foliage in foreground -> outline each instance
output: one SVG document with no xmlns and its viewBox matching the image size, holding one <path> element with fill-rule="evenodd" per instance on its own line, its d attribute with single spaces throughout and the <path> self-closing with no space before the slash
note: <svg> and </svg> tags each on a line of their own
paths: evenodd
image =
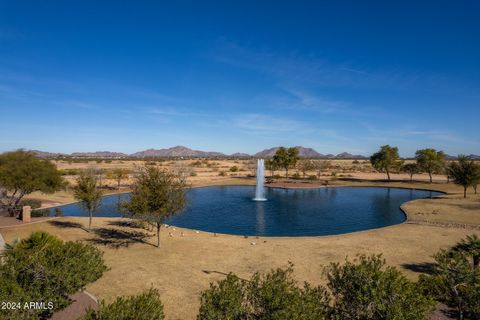
<svg viewBox="0 0 480 320">
<path fill-rule="evenodd" d="M 163 305 L 159 297 L 158 291 L 154 289 L 150 289 L 150 290 L 136 296 L 118 297 L 112 304 L 106 304 L 103 300 L 101 303 L 97 311 L 90 309 L 82 319 L 83 320 L 133 320 L 131 319 L 140 320 L 160 320 L 164 319 Z"/>
<path fill-rule="evenodd" d="M 0 301 L 12 301 L 24 303 L 29 301 L 40 302 L 53 302 L 53 310 L 22 310 L 15 312 L 8 310 L 0 310 L 0 319 L 22 319 L 48 316 L 52 312 L 62 308 L 69 304 L 68 295 L 75 293 L 87 284 L 100 278 L 106 269 L 101 251 L 91 245 L 72 242 L 64 242 L 58 238 L 43 232 L 35 232 L 28 238 L 7 247 L 3 254 L 3 261 L 0 267 L 1 288 L 0 293 Z"/>
<path fill-rule="evenodd" d="M 480 267 L 478 264 L 480 252 L 480 240 L 477 236 L 472 235 L 463 240 L 453 247 L 447 250 L 442 250 L 434 256 L 435 262 L 431 276 L 421 276 L 420 282 L 427 292 L 431 294 L 439 301 L 443 302 L 456 309 L 460 319 L 480 319 Z"/>
<path fill-rule="evenodd" d="M 385 261 L 379 256 L 361 256 L 352 262 L 348 261 L 343 265 L 333 263 L 325 269 L 328 281 L 327 285 L 332 298 L 332 303 L 330 307 L 331 319 L 425 319 L 430 312 L 434 301 L 420 293 L 415 284 L 411 282 L 394 267 L 385 266 Z"/>
<path fill-rule="evenodd" d="M 211 284 L 210 288 L 202 293 L 200 310 L 197 319 L 210 320 L 230 319 L 234 320 L 253 319 L 299 319 L 303 320 L 336 319 L 410 319 L 414 320 L 423 319 L 428 315 L 432 307 L 433 301 L 416 290 L 415 284 L 406 279 L 399 271 L 394 268 L 385 266 L 385 261 L 378 256 L 361 256 L 352 262 L 348 261 L 343 265 L 333 263 L 324 270 L 328 280 L 327 288 L 321 286 L 313 287 L 307 283 L 300 288 L 293 279 L 291 266 L 286 269 L 276 269 L 263 276 L 257 273 L 249 280 L 242 280 L 233 274 L 229 274 L 226 279 L 215 284 Z"/>
</svg>

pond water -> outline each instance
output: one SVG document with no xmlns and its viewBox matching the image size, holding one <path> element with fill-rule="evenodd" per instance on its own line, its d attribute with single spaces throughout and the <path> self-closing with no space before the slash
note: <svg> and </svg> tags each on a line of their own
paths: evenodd
<svg viewBox="0 0 480 320">
<path fill-rule="evenodd" d="M 266 188 L 266 201 L 251 201 L 255 194 L 255 186 L 215 186 L 213 187 L 193 188 L 188 191 L 188 205 L 185 211 L 169 219 L 165 223 L 176 226 L 211 232 L 240 235 L 259 236 L 311 236 L 339 234 L 393 225 L 403 222 L 406 218 L 399 206 L 403 203 L 415 199 L 439 196 L 441 192 L 409 189 L 377 187 L 330 187 L 311 189 L 294 189 Z M 103 196 L 101 207 L 94 216 L 109 217 L 122 217 L 121 202 L 128 200 L 129 194 Z M 79 204 L 71 204 L 55 208 L 49 209 L 48 215 L 81 216 L 89 215 Z"/>
</svg>

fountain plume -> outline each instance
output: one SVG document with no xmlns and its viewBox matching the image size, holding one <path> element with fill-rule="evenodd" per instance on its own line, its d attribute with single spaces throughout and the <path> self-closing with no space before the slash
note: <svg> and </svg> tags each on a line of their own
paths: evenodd
<svg viewBox="0 0 480 320">
<path fill-rule="evenodd" d="M 258 159 L 257 161 L 256 182 L 256 188 L 254 201 L 266 201 L 265 194 L 264 182 L 265 178 L 264 171 L 264 159 Z"/>
</svg>

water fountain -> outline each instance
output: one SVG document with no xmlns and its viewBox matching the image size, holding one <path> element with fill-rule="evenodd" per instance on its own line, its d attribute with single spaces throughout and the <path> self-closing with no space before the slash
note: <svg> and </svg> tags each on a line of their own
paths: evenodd
<svg viewBox="0 0 480 320">
<path fill-rule="evenodd" d="M 267 199 L 265 198 L 264 181 L 265 180 L 264 175 L 264 159 L 257 159 L 256 183 L 255 198 L 252 200 L 257 201 L 266 201 Z"/>
</svg>

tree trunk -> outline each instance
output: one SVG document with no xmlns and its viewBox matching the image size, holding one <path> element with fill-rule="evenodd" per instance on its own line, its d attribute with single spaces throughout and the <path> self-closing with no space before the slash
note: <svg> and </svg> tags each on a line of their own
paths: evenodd
<svg viewBox="0 0 480 320">
<path fill-rule="evenodd" d="M 467 186 L 464 186 L 464 198 L 466 198 L 466 196 Z"/>
<path fill-rule="evenodd" d="M 388 181 L 390 181 L 391 180 L 390 175 L 390 173 L 388 169 L 386 169 L 387 177 L 388 177 Z"/>
<path fill-rule="evenodd" d="M 93 215 L 92 210 L 89 210 L 89 231 L 91 230 L 92 218 Z"/>
<path fill-rule="evenodd" d="M 433 181 L 432 178 L 432 174 L 430 170 L 429 173 L 430 183 L 434 182 Z"/>
<path fill-rule="evenodd" d="M 285 168 L 286 173 L 286 177 L 288 180 L 288 168 Z"/>
<path fill-rule="evenodd" d="M 410 177 L 410 182 L 414 181 L 413 180 L 413 174 L 411 174 Z"/>
<path fill-rule="evenodd" d="M 160 248 L 160 233 L 161 223 L 157 223 L 157 248 Z"/>
</svg>

